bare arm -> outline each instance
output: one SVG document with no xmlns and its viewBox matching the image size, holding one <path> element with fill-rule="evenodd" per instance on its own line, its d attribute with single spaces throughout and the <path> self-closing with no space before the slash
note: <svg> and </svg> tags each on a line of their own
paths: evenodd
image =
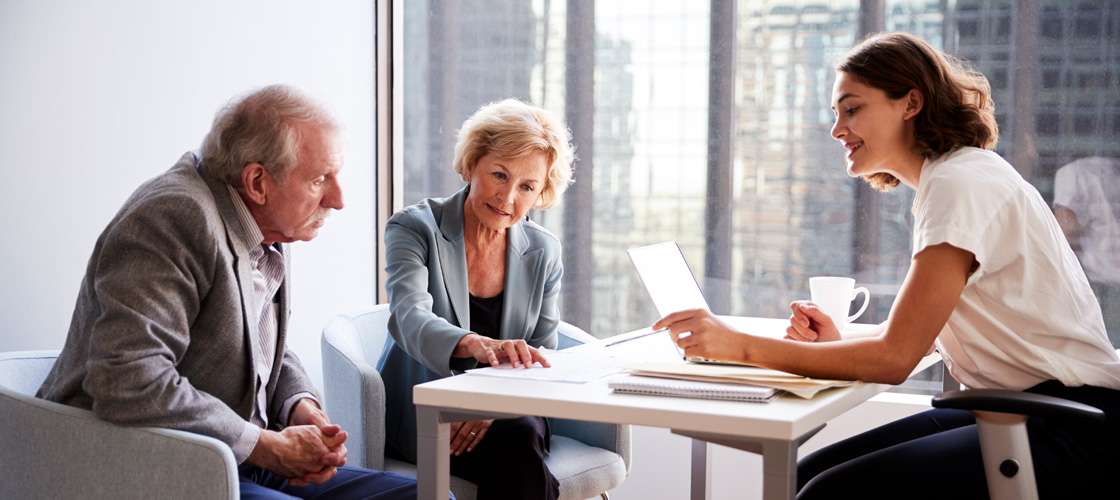
<svg viewBox="0 0 1120 500">
<path fill-rule="evenodd" d="M 816 377 L 859 380 L 895 384 L 903 382 L 926 353 L 946 323 L 957 303 L 964 288 L 974 258 L 972 253 L 946 244 L 926 248 L 915 257 L 883 330 L 879 336 L 810 343 L 758 337 L 733 331 L 709 313 L 701 310 L 685 311 L 669 315 L 655 323 L 654 329 L 668 327 L 686 354 L 748 362 L 761 366 Z M 691 332 L 690 336 L 681 338 L 680 333 Z"/>
<path fill-rule="evenodd" d="M 1067 239 L 1071 247 L 1076 250 L 1080 249 L 1081 226 L 1075 212 L 1067 207 L 1057 204 L 1054 208 L 1054 213 L 1059 225 Z"/>
</svg>

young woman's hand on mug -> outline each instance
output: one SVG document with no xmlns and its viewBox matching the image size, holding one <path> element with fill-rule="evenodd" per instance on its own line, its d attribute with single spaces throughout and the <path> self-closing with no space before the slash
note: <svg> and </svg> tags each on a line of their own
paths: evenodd
<svg viewBox="0 0 1120 500">
<path fill-rule="evenodd" d="M 831 318 L 821 309 L 811 301 L 794 301 L 791 305 L 790 325 L 787 329 L 786 339 L 805 342 L 828 342 L 842 339 L 838 329 Z"/>
</svg>

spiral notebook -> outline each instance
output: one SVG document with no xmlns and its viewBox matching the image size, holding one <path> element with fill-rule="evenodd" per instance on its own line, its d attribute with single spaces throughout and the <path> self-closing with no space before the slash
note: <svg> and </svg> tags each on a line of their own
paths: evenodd
<svg viewBox="0 0 1120 500">
<path fill-rule="evenodd" d="M 702 399 L 768 403 L 781 391 L 771 388 L 709 382 L 669 379 L 628 375 L 611 381 L 607 385 L 616 393 L 678 397 Z"/>
</svg>

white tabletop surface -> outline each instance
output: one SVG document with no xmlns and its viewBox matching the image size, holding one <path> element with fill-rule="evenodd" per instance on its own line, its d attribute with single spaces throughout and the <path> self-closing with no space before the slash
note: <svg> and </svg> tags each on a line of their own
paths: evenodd
<svg viewBox="0 0 1120 500">
<path fill-rule="evenodd" d="M 608 377 L 584 384 L 499 378 L 476 375 L 462 375 L 425 383 L 414 388 L 415 404 L 458 410 L 492 412 L 664 427 L 675 430 L 793 441 L 889 387 L 881 384 L 858 383 L 853 386 L 823 391 L 810 400 L 788 395 L 779 396 L 770 403 L 736 402 L 623 394 L 613 394 L 607 386 Z M 607 354 L 637 361 L 671 361 L 682 362 L 667 333 L 660 333 L 606 347 L 607 343 L 643 333 L 639 331 L 576 348 L 599 354 Z M 741 330 L 759 335 L 782 336 L 789 320 L 749 318 L 727 318 Z"/>
</svg>

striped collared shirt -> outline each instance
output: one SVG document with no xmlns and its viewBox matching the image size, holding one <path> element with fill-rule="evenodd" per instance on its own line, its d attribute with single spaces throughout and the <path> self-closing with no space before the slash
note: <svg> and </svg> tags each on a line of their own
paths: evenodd
<svg viewBox="0 0 1120 500">
<path fill-rule="evenodd" d="M 276 244 L 265 245 L 263 235 L 247 206 L 233 187 L 226 185 L 240 222 L 250 242 L 256 242 L 249 253 L 253 287 L 244 289 L 247 296 L 245 301 L 250 309 L 246 311 L 249 321 L 258 321 L 257 337 L 251 339 L 254 363 L 256 398 L 250 421 L 232 450 L 238 463 L 242 463 L 252 451 L 259 437 L 260 429 L 268 427 L 267 385 L 272 371 L 278 347 L 278 319 L 281 312 L 277 293 L 284 280 L 284 259 Z M 284 403 L 280 417 L 285 420 L 294 404 L 304 398 L 316 399 L 310 393 L 299 393 Z M 287 425 L 285 421 L 279 426 Z"/>
</svg>

